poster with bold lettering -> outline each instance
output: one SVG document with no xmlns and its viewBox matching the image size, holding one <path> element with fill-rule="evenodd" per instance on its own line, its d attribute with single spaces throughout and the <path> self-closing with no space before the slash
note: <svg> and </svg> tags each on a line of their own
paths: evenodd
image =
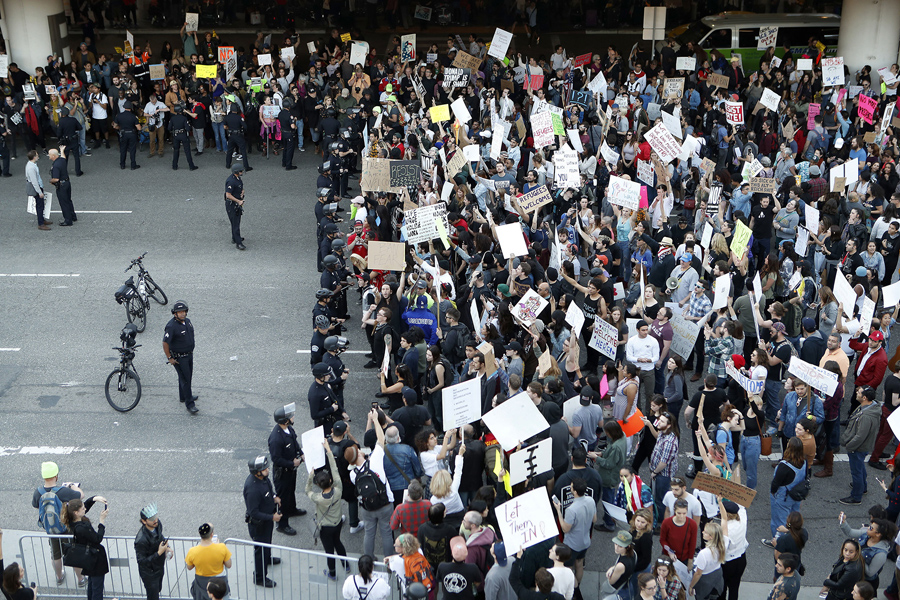
<svg viewBox="0 0 900 600">
<path fill-rule="evenodd" d="M 541 488 L 513 498 L 498 506 L 495 511 L 506 550 L 511 557 L 521 549 L 525 549 L 548 539 L 556 537 L 559 532 L 556 522 L 555 513 L 548 498 L 546 489 Z"/>
<path fill-rule="evenodd" d="M 699 324 L 687 320 L 681 315 L 675 315 L 671 320 L 673 331 L 673 338 L 671 346 L 671 351 L 684 359 L 688 357 L 692 351 L 700 330 Z"/>
<path fill-rule="evenodd" d="M 538 443 L 525 447 L 509 456 L 510 485 L 515 485 L 528 479 L 532 479 L 552 469 L 552 438 L 546 438 Z"/>
<path fill-rule="evenodd" d="M 645 138 L 663 163 L 667 164 L 676 158 L 679 154 L 681 150 L 681 145 L 672 135 L 663 123 L 659 123 L 645 133 Z"/>
<path fill-rule="evenodd" d="M 609 202 L 633 210 L 638 210 L 640 200 L 641 186 L 639 183 L 621 178 L 616 176 L 610 176 L 607 192 Z"/>
<path fill-rule="evenodd" d="M 725 113 L 727 122 L 732 125 L 739 125 L 744 123 L 744 108 L 742 102 L 731 102 L 725 101 Z"/>
<path fill-rule="evenodd" d="M 877 101 L 867 96 L 859 94 L 858 114 L 866 123 L 871 124 L 874 122 L 875 116 L 877 109 Z"/>
<path fill-rule="evenodd" d="M 588 344 L 589 348 L 590 347 L 611 359 L 615 359 L 618 342 L 618 331 L 616 327 L 603 319 L 595 319 L 593 332 Z"/>
<path fill-rule="evenodd" d="M 580 67 L 589 63 L 591 59 L 592 54 L 590 53 L 580 55 L 576 56 L 572 61 L 572 66 L 575 68 Z"/>
<path fill-rule="evenodd" d="M 421 181 L 421 167 L 419 162 L 413 160 L 409 161 L 393 160 L 390 163 L 389 180 L 390 187 L 411 187 L 418 186 Z"/>
<path fill-rule="evenodd" d="M 780 96 L 768 88 L 764 88 L 760 101 L 765 107 L 774 112 L 777 112 L 781 98 Z"/>
<path fill-rule="evenodd" d="M 449 231 L 449 224 L 447 218 L 447 203 L 439 202 L 435 204 L 404 211 L 404 221 L 407 233 L 407 243 L 416 244 L 422 242 L 427 242 L 440 236 L 435 220 L 440 219 L 446 231 Z"/>
<path fill-rule="evenodd" d="M 441 389 L 442 398 L 443 424 L 448 431 L 481 419 L 481 376 L 468 381 Z"/>
<path fill-rule="evenodd" d="M 760 27 L 757 46 L 757 50 L 766 50 L 770 47 L 775 47 L 778 31 L 778 27 Z"/>
<path fill-rule="evenodd" d="M 496 58 L 502 61 L 506 56 L 507 51 L 512 39 L 512 33 L 506 31 L 496 27 L 488 52 L 488 55 Z"/>
<path fill-rule="evenodd" d="M 223 46 L 218 47 L 218 62 L 223 65 L 227 63 L 228 59 L 235 54 L 235 50 L 233 46 L 229 47 Z"/>
<path fill-rule="evenodd" d="M 540 185 L 522 196 L 518 198 L 519 205 L 526 214 L 538 210 L 543 206 L 552 202 L 554 200 L 545 185 Z"/>
<path fill-rule="evenodd" d="M 542 148 L 553 145 L 555 140 L 555 136 L 553 130 L 552 113 L 546 111 L 532 116 L 531 121 L 535 148 Z"/>
<path fill-rule="evenodd" d="M 822 58 L 822 78 L 825 86 L 837 86 L 844 85 L 845 81 L 844 72 L 844 64 L 843 57 Z"/>
<path fill-rule="evenodd" d="M 837 387 L 838 382 L 838 378 L 837 374 L 806 362 L 802 360 L 797 356 L 792 356 L 789 363 L 788 372 L 796 376 L 815 389 L 825 393 L 829 396 L 833 395 Z"/>
</svg>

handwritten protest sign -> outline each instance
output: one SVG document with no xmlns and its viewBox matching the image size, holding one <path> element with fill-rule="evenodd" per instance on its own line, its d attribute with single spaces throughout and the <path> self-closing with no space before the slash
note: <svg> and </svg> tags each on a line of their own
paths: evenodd
<svg viewBox="0 0 900 600">
<path fill-rule="evenodd" d="M 729 85 L 729 78 L 724 75 L 720 75 L 713 73 L 709 74 L 707 79 L 707 83 L 710 87 L 727 89 Z"/>
<path fill-rule="evenodd" d="M 452 65 L 453 67 L 473 70 L 477 70 L 481 63 L 481 59 L 462 51 L 458 51 Z"/>
<path fill-rule="evenodd" d="M 734 234 L 730 248 L 731 252 L 735 254 L 740 261 L 748 249 L 750 238 L 752 234 L 752 230 L 741 221 L 737 220 Z"/>
<path fill-rule="evenodd" d="M 514 485 L 542 474 L 552 469 L 552 441 L 549 437 L 537 443 L 523 448 L 509 456 L 510 485 Z"/>
<path fill-rule="evenodd" d="M 765 379 L 751 379 L 742 373 L 732 365 L 726 364 L 726 373 L 736 381 L 751 395 L 762 395 L 765 388 Z"/>
<path fill-rule="evenodd" d="M 610 176 L 609 185 L 607 191 L 609 202 L 616 205 L 635 210 L 639 209 L 641 186 L 638 182 L 631 181 L 615 176 Z"/>
<path fill-rule="evenodd" d="M 546 186 L 542 185 L 529 191 L 517 200 L 520 207 L 527 213 L 538 210 L 545 205 L 551 203 L 553 199 Z"/>
<path fill-rule="evenodd" d="M 675 159 L 679 154 L 681 150 L 681 145 L 672 135 L 663 123 L 659 123 L 645 133 L 645 138 L 655 152 L 664 163 L 668 163 Z"/>
<path fill-rule="evenodd" d="M 775 47 L 778 31 L 778 26 L 774 27 L 760 27 L 759 36 L 757 42 L 757 50 L 766 50 L 770 47 Z"/>
<path fill-rule="evenodd" d="M 693 484 L 693 489 L 705 491 L 732 501 L 746 508 L 750 506 L 757 493 L 755 490 L 726 479 L 701 472 L 695 478 Z"/>
<path fill-rule="evenodd" d="M 577 305 L 573 303 L 568 306 L 566 310 L 566 315 L 565 322 L 571 326 L 572 335 L 576 338 L 578 338 L 585 323 L 586 319 L 584 313 Z M 897 283 L 898 287 L 900 287 L 900 282 Z"/>
<path fill-rule="evenodd" d="M 165 79 L 165 64 L 157 64 L 155 65 L 149 65 L 149 76 L 152 81 Z"/>
<path fill-rule="evenodd" d="M 448 430 L 454 429 L 481 419 L 481 385 L 482 381 L 480 377 L 448 387 L 441 389 L 442 401 L 443 426 Z"/>
<path fill-rule="evenodd" d="M 530 288 L 514 307 L 512 311 L 514 317 L 529 327 L 534 323 L 538 316 L 548 305 L 548 301 L 543 298 Z"/>
<path fill-rule="evenodd" d="M 594 327 L 592 335 L 588 345 L 592 348 L 611 359 L 615 359 L 618 342 L 618 331 L 615 326 L 602 319 L 596 319 L 594 323 Z"/>
<path fill-rule="evenodd" d="M 218 66 L 215 64 L 210 65 L 196 64 L 196 74 L 198 79 L 207 78 L 216 78 L 217 74 Z"/>
<path fill-rule="evenodd" d="M 768 88 L 763 88 L 763 93 L 759 101 L 767 108 L 772 111 L 777 111 L 781 100 L 780 96 Z"/>
<path fill-rule="evenodd" d="M 403 242 L 384 242 L 371 240 L 368 244 L 367 265 L 369 269 L 378 270 L 396 270 L 401 271 L 405 269 L 406 265 L 406 244 Z"/>
<path fill-rule="evenodd" d="M 496 28 L 487 54 L 502 61 L 505 57 L 509 46 L 512 40 L 512 33 L 499 28 Z"/>
<path fill-rule="evenodd" d="M 699 324 L 687 320 L 681 315 L 674 315 L 670 322 L 671 322 L 673 330 L 673 338 L 671 346 L 671 351 L 684 359 L 688 357 L 692 351 L 700 330 Z"/>
<path fill-rule="evenodd" d="M 548 112 L 543 112 L 536 115 L 532 116 L 531 122 L 535 148 L 543 148 L 554 144 L 555 137 L 553 129 L 552 113 Z"/>
<path fill-rule="evenodd" d="M 844 85 L 845 81 L 844 74 L 844 64 L 843 57 L 822 58 L 822 78 L 825 86 L 837 86 Z"/>
<path fill-rule="evenodd" d="M 833 395 L 837 387 L 838 382 L 838 378 L 837 374 L 806 362 L 796 356 L 792 356 L 789 363 L 788 372 L 796 376 L 815 389 L 825 393 L 829 396 Z"/>
<path fill-rule="evenodd" d="M 436 218 L 440 220 L 446 231 L 450 229 L 447 217 L 447 203 L 439 202 L 435 204 L 404 211 L 404 218 L 407 234 L 407 243 L 414 244 L 425 242 L 440 237 L 438 229 L 435 223 Z"/>
<path fill-rule="evenodd" d="M 696 57 L 690 56 L 692 57 L 676 57 L 676 70 L 681 71 L 689 71 L 693 72 L 696 67 Z"/>
<path fill-rule="evenodd" d="M 507 551 L 511 557 L 520 550 L 557 536 L 559 532 L 557 526 L 554 512 L 545 489 L 536 489 L 522 495 L 517 496 L 498 506 L 495 510 L 500 530 Z"/>
<path fill-rule="evenodd" d="M 858 114 L 867 124 L 873 124 L 878 105 L 877 101 L 867 96 L 861 94 L 859 95 Z"/>
<path fill-rule="evenodd" d="M 548 429 L 549 425 L 532 400 L 525 392 L 521 392 L 485 414 L 482 419 L 488 427 L 504 450 L 513 450 L 521 442 Z"/>
<path fill-rule="evenodd" d="M 775 194 L 777 187 L 777 183 L 774 178 L 758 177 L 754 177 L 750 179 L 750 189 L 751 193 Z"/>
<path fill-rule="evenodd" d="M 413 187 L 418 185 L 421 181 L 421 166 L 419 161 L 413 161 L 391 160 L 389 164 L 390 169 L 389 174 L 389 182 L 392 187 Z"/>
<path fill-rule="evenodd" d="M 683 93 L 684 87 L 684 78 L 669 78 L 665 80 L 664 87 L 664 98 L 680 98 Z"/>
</svg>

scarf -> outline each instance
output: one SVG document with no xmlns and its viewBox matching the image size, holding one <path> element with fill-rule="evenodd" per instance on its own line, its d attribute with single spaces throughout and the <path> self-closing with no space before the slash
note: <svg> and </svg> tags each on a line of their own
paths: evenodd
<svg viewBox="0 0 900 600">
<path fill-rule="evenodd" d="M 671 248 L 667 246 L 660 246 L 660 247 L 657 254 L 658 255 L 658 259 L 661 260 L 668 255 L 671 254 Z"/>
<path fill-rule="evenodd" d="M 641 499 L 642 482 L 639 476 L 635 475 L 634 476 L 630 485 L 623 485 L 626 503 L 626 511 L 635 512 L 644 506 Z"/>
</svg>

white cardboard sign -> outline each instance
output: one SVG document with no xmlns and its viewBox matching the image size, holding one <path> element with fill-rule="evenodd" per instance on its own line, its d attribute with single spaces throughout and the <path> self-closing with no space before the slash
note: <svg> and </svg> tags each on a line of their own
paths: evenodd
<svg viewBox="0 0 900 600">
<path fill-rule="evenodd" d="M 481 418 L 481 376 L 474 379 L 448 387 L 442 388 L 442 412 L 444 428 L 448 431 L 476 421 Z"/>
<path fill-rule="evenodd" d="M 531 479 L 552 469 L 552 438 L 546 438 L 540 442 L 523 448 L 509 456 L 510 473 L 510 485 L 515 485 L 527 479 Z"/>
<path fill-rule="evenodd" d="M 326 466 L 326 459 L 324 447 L 322 443 L 324 440 L 324 426 L 319 426 L 301 434 L 301 446 L 304 456 L 304 461 L 309 473 L 311 473 L 316 469 Z"/>
<path fill-rule="evenodd" d="M 498 441 L 503 449 L 507 451 L 513 450 L 521 442 L 548 429 L 549 425 L 527 393 L 521 392 L 485 414 L 482 419 Z"/>
<path fill-rule="evenodd" d="M 495 510 L 503 540 L 509 555 L 513 555 L 521 549 L 527 548 L 550 538 L 556 537 L 559 533 L 556 523 L 554 510 L 551 506 L 545 489 L 541 488 L 513 498 L 498 506 Z"/>
<path fill-rule="evenodd" d="M 528 252 L 521 226 L 517 223 L 501 225 L 496 227 L 496 232 L 503 254 L 504 258 L 513 258 L 519 256 L 527 255 Z"/>
<path fill-rule="evenodd" d="M 796 356 L 792 356 L 788 368 L 788 372 L 796 376 L 809 385 L 814 388 L 825 393 L 829 396 L 833 395 L 837 387 L 838 381 L 838 377 L 836 374 L 819 367 L 806 362 Z"/>
<path fill-rule="evenodd" d="M 549 303 L 532 289 L 529 289 L 527 293 L 523 296 L 513 309 L 513 316 L 524 323 L 525 325 L 530 327 L 534 322 L 542 311 L 546 308 Z M 512 224 L 517 227 L 517 224 Z"/>
</svg>

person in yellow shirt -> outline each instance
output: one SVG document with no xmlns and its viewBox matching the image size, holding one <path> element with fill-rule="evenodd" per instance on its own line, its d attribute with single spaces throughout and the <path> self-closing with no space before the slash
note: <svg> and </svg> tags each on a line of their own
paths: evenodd
<svg viewBox="0 0 900 600">
<path fill-rule="evenodd" d="M 214 531 L 211 523 L 205 523 L 198 528 L 201 539 L 199 544 L 188 551 L 185 558 L 186 565 L 189 570 L 196 570 L 195 578 L 191 590 L 194 600 L 209 600 L 207 585 L 210 581 L 219 581 L 225 584 L 227 589 L 227 577 L 225 573 L 225 568 L 232 568 L 232 554 L 225 544 L 218 542 L 218 536 L 214 536 Z"/>
<path fill-rule="evenodd" d="M 842 378 L 846 378 L 849 367 L 849 359 L 847 355 L 841 348 L 841 335 L 835 332 L 829 336 L 826 343 L 827 349 L 818 366 L 823 368 L 827 362 L 833 360 L 839 365 Z"/>
</svg>

